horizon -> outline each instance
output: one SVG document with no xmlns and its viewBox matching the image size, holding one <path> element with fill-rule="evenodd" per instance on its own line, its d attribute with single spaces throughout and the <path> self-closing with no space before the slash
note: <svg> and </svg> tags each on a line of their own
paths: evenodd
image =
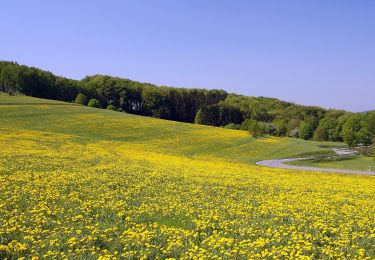
<svg viewBox="0 0 375 260">
<path fill-rule="evenodd" d="M 88 75 L 103 74 L 172 87 L 189 88 L 222 89 L 228 92 L 247 96 L 268 97 L 304 105 L 346 110 L 353 112 L 375 110 L 375 77 L 373 73 L 375 66 L 375 37 L 373 33 L 375 2 L 335 1 L 327 3 L 323 1 L 307 2 L 289 1 L 281 3 L 273 0 L 267 3 L 239 1 L 234 4 L 228 1 L 176 3 L 172 1 L 161 1 L 157 3 L 146 1 L 129 2 L 113 1 L 109 3 L 83 1 L 76 3 L 72 1 L 50 4 L 46 1 L 31 3 L 23 0 L 0 4 L 1 10 L 8 10 L 0 17 L 4 39 L 0 44 L 0 60 L 7 60 L 49 71 L 57 75 L 79 80 Z"/>
</svg>

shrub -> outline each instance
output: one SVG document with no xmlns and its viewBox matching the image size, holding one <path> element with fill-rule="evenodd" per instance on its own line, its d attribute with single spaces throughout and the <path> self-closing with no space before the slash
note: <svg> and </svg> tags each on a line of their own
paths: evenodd
<svg viewBox="0 0 375 260">
<path fill-rule="evenodd" d="M 266 134 L 267 130 L 267 127 L 265 123 L 254 120 L 252 120 L 248 119 L 242 122 L 241 129 L 244 130 L 249 131 L 252 135 L 253 137 L 257 138 L 262 136 Z"/>
<path fill-rule="evenodd" d="M 372 144 L 372 140 L 373 136 L 372 135 L 367 129 L 363 128 L 361 128 L 356 134 L 356 140 L 357 144 L 361 144 L 365 146 L 368 146 Z"/>
<path fill-rule="evenodd" d="M 288 136 L 293 138 L 297 138 L 299 135 L 299 128 L 298 127 L 290 131 L 289 132 Z"/>
<path fill-rule="evenodd" d="M 301 139 L 310 140 L 313 134 L 313 128 L 311 124 L 310 123 L 302 122 L 301 122 L 300 127 L 299 136 Z"/>
<path fill-rule="evenodd" d="M 267 134 L 273 135 L 277 135 L 277 131 L 278 131 L 277 127 L 273 124 L 272 123 L 267 125 L 267 130 L 265 130 L 269 133 Z"/>
<path fill-rule="evenodd" d="M 279 136 L 285 136 L 287 135 L 288 127 L 287 123 L 283 120 L 274 120 L 273 123 L 277 130 L 275 134 Z"/>
<path fill-rule="evenodd" d="M 74 103 L 80 104 L 83 105 L 87 105 L 87 99 L 86 95 L 85 95 L 81 93 L 79 93 L 75 99 Z"/>
<path fill-rule="evenodd" d="M 112 105 L 108 105 L 106 109 L 109 110 L 114 110 L 115 112 L 116 108 L 116 107 Z"/>
<path fill-rule="evenodd" d="M 90 107 L 100 108 L 101 107 L 99 101 L 96 99 L 90 99 L 89 103 L 88 104 L 89 108 Z"/>
<path fill-rule="evenodd" d="M 343 139 L 348 146 L 351 147 L 355 147 L 358 143 L 358 141 L 364 137 L 365 133 L 361 133 L 358 139 L 357 133 L 361 130 L 361 117 L 358 115 L 353 115 L 345 122 L 342 129 L 342 133 Z"/>
<path fill-rule="evenodd" d="M 323 141 L 328 139 L 326 132 L 324 128 L 319 126 L 315 131 L 313 136 L 313 140 L 318 141 Z"/>
<path fill-rule="evenodd" d="M 230 123 L 224 126 L 224 128 L 228 129 L 232 129 L 239 130 L 241 129 L 241 125 L 232 123 Z"/>
</svg>

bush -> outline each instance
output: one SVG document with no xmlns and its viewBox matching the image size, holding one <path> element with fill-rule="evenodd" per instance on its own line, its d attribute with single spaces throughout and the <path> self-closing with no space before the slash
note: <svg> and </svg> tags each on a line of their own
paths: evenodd
<svg viewBox="0 0 375 260">
<path fill-rule="evenodd" d="M 267 134 L 273 135 L 277 135 L 278 130 L 276 126 L 275 125 L 271 123 L 272 124 L 268 124 L 267 126 L 267 130 L 265 130 L 269 133 Z"/>
<path fill-rule="evenodd" d="M 108 105 L 106 109 L 109 110 L 114 110 L 115 112 L 116 108 L 116 107 L 112 105 Z"/>
<path fill-rule="evenodd" d="M 263 123 L 264 122 L 259 122 L 255 120 L 248 119 L 242 122 L 241 129 L 244 130 L 249 131 L 252 136 L 256 138 L 260 137 L 266 134 L 267 132 L 267 124 Z"/>
<path fill-rule="evenodd" d="M 310 140 L 313 135 L 313 128 L 311 124 L 310 123 L 302 122 L 301 121 L 299 133 L 299 138 L 306 140 Z"/>
<path fill-rule="evenodd" d="M 342 130 L 342 135 L 343 139 L 348 146 L 351 147 L 355 147 L 361 139 L 365 138 L 365 135 L 368 133 L 362 132 L 359 137 L 357 133 L 361 130 L 361 119 L 360 115 L 352 115 L 344 124 Z"/>
<path fill-rule="evenodd" d="M 373 136 L 372 135 L 367 129 L 363 128 L 361 128 L 356 134 L 356 142 L 357 144 L 361 144 L 365 146 L 368 146 L 372 144 L 372 140 Z"/>
<path fill-rule="evenodd" d="M 89 108 L 90 107 L 100 108 L 101 107 L 99 101 L 96 99 L 90 99 L 89 103 L 88 104 Z"/>
<path fill-rule="evenodd" d="M 289 130 L 288 136 L 293 138 L 297 138 L 299 135 L 299 128 L 298 127 L 294 129 L 290 131 Z"/>
<path fill-rule="evenodd" d="M 276 128 L 276 132 L 275 134 L 279 136 L 285 136 L 287 135 L 288 127 L 287 123 L 283 120 L 275 120 L 274 119 L 273 124 Z"/>
<path fill-rule="evenodd" d="M 324 141 L 328 139 L 328 137 L 324 128 L 319 126 L 315 131 L 313 136 L 313 140 L 318 141 Z"/>
<path fill-rule="evenodd" d="M 195 124 L 202 124 L 202 109 L 199 109 L 196 114 L 194 121 Z"/>
<path fill-rule="evenodd" d="M 83 105 L 87 105 L 87 99 L 86 95 L 85 95 L 81 93 L 79 93 L 75 99 L 74 103 L 80 104 Z"/>
<path fill-rule="evenodd" d="M 243 121 L 241 125 L 241 130 L 248 131 L 249 131 L 251 123 L 252 123 L 252 120 L 251 119 L 247 119 Z"/>
<path fill-rule="evenodd" d="M 241 129 L 241 125 L 232 123 L 228 124 L 223 127 L 227 129 L 231 129 L 240 130 Z"/>
</svg>

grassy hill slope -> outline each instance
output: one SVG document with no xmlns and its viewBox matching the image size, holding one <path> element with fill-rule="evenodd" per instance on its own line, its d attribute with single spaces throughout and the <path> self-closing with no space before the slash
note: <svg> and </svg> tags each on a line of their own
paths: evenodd
<svg viewBox="0 0 375 260">
<path fill-rule="evenodd" d="M 252 164 L 259 159 L 293 156 L 300 153 L 325 152 L 330 144 L 282 138 L 253 139 L 247 132 L 180 123 L 73 105 L 64 103 L 0 95 L 0 257 L 43 257 L 96 258 L 100 256 L 115 258 L 221 257 L 226 258 L 296 257 L 307 256 L 318 258 L 340 257 L 353 258 L 375 257 L 375 189 L 372 176 L 358 176 L 312 172 L 294 172 L 289 170 L 258 167 Z"/>
<path fill-rule="evenodd" d="M 300 139 L 270 137 L 270 138 L 255 139 L 245 131 L 234 130 L 162 120 L 105 110 L 90 108 L 62 102 L 43 99 L 39 99 L 23 96 L 10 96 L 0 93 L 1 114 L 3 119 L 10 119 L 14 118 L 18 120 L 9 120 L 8 127 L 16 130 L 20 129 L 47 132 L 51 134 L 63 134 L 74 135 L 75 141 L 82 143 L 97 141 L 103 141 L 119 142 L 134 147 L 141 145 L 146 145 L 148 151 L 154 151 L 195 158 L 209 157 L 247 163 L 252 163 L 257 160 L 264 159 L 292 157 L 312 153 L 329 153 L 330 148 L 342 145 L 341 143 L 304 141 Z"/>
</svg>

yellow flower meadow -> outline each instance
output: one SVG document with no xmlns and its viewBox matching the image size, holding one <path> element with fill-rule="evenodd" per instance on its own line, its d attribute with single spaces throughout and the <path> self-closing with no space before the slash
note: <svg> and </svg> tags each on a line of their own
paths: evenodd
<svg viewBox="0 0 375 260">
<path fill-rule="evenodd" d="M 161 259 L 234 259 L 256 258 L 277 259 L 308 259 L 312 258 L 375 259 L 375 177 L 311 172 L 305 172 L 258 167 L 232 157 L 220 157 L 216 151 L 233 143 L 237 145 L 250 137 L 244 132 L 183 124 L 73 106 L 38 106 L 27 109 L 21 106 L 0 108 L 0 258 L 55 259 L 97 258 L 102 259 Z M 285 141 L 272 138 L 263 143 L 279 145 Z"/>
</svg>

